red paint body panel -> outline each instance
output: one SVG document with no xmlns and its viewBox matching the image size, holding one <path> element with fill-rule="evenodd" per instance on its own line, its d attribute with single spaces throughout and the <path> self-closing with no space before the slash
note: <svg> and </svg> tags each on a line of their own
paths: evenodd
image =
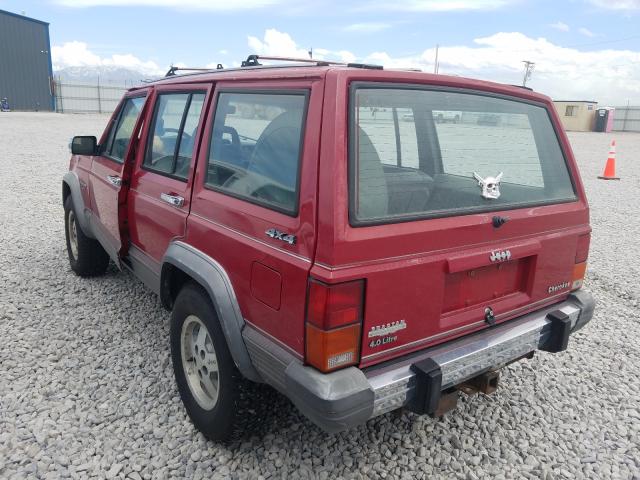
<svg viewBox="0 0 640 480">
<path fill-rule="evenodd" d="M 282 277 L 279 272 L 258 262 L 253 262 L 251 273 L 251 294 L 256 299 L 275 310 L 279 310 L 281 304 L 282 282 Z"/>
<path fill-rule="evenodd" d="M 295 81 L 234 83 L 220 82 L 216 84 L 216 91 L 227 89 L 255 91 L 274 89 L 310 91 L 306 127 L 304 133 L 300 182 L 299 212 L 297 218 L 208 189 L 204 185 L 208 153 L 206 148 L 201 149 L 195 178 L 191 209 L 188 223 L 186 241 L 217 260 L 229 274 L 244 317 L 248 321 L 286 345 L 300 357 L 304 355 L 304 318 L 307 282 L 315 248 L 316 199 L 319 139 L 317 134 L 321 122 L 323 91 L 322 81 L 316 79 Z M 256 261 L 279 273 L 282 278 L 281 304 L 278 311 L 252 295 L 250 282 L 252 264 Z M 292 245 L 268 237 L 265 233 L 270 227 L 295 235 L 298 240 Z M 210 133 L 214 116 L 210 114 L 204 129 Z"/>
<path fill-rule="evenodd" d="M 203 129 L 198 129 L 190 170 L 186 181 L 166 176 L 142 167 L 145 154 L 145 148 L 138 149 L 134 167 L 130 182 L 129 196 L 127 201 L 130 242 L 148 255 L 159 271 L 160 264 L 170 242 L 184 237 L 191 204 L 191 198 L 197 148 L 202 137 Z M 207 94 L 200 118 L 201 125 L 207 114 L 207 106 L 212 88 L 212 84 L 191 84 L 187 85 L 172 85 L 155 88 L 153 94 L 149 99 L 150 105 L 155 105 L 159 95 L 164 93 L 203 92 Z M 142 135 L 145 140 L 142 145 L 146 146 L 154 110 L 148 107 Z M 180 207 L 170 205 L 160 199 L 163 193 L 184 198 L 184 204 Z"/>
<path fill-rule="evenodd" d="M 366 284 L 360 366 L 364 367 L 487 327 L 483 320 L 489 302 L 499 323 L 566 298 L 568 289 L 550 293 L 549 286 L 561 284 L 571 278 L 579 238 L 590 232 L 588 206 L 573 155 L 550 98 L 521 88 L 461 78 L 420 73 L 333 67 L 293 67 L 220 72 L 169 79 L 154 83 L 152 102 L 159 91 L 207 87 L 208 93 L 189 181 L 181 182 L 140 169 L 144 148 L 138 150 L 127 203 L 129 240 L 159 263 L 170 240 L 178 237 L 215 259 L 228 272 L 244 319 L 303 359 L 304 353 L 304 320 L 309 276 L 327 283 L 364 279 Z M 354 227 L 349 224 L 348 195 L 349 86 L 356 81 L 433 85 L 511 96 L 541 105 L 547 109 L 573 179 L 577 200 L 567 203 L 373 226 Z M 310 93 L 304 134 L 299 193 L 299 213 L 293 217 L 204 187 L 208 158 L 208 143 L 215 113 L 217 93 L 221 90 L 304 90 Z M 95 157 L 90 207 L 115 238 L 119 224 L 116 197 L 99 179 L 121 167 Z M 366 334 L 371 328 L 404 319 L 407 328 L 397 331 L 397 342 L 369 347 Z M 180 210 L 157 201 L 160 193 L 169 191 L 185 197 L 185 204 Z M 271 227 L 296 236 L 293 246 L 264 234 Z M 499 267 L 489 260 L 492 250 L 512 252 L 507 266 Z M 145 145 L 152 108 L 147 109 L 140 145 Z M 509 216 L 509 221 L 499 229 L 492 226 L 493 215 Z M 83 159 L 71 164 L 81 176 Z"/>
</svg>

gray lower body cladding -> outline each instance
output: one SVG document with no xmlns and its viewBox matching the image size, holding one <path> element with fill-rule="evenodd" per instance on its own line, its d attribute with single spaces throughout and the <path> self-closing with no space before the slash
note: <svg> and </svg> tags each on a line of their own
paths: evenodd
<svg viewBox="0 0 640 480">
<path fill-rule="evenodd" d="M 326 375 L 313 368 L 303 365 L 301 361 L 271 339 L 247 324 L 243 331 L 243 337 L 253 364 L 265 382 L 285 394 L 303 414 L 326 431 L 337 432 L 359 425 L 374 417 L 396 409 L 413 405 L 418 392 L 417 383 L 421 381 L 415 366 L 427 360 L 439 370 L 438 390 L 436 394 L 489 370 L 497 369 L 536 350 L 557 351 L 566 348 L 568 334 L 574 333 L 591 320 L 596 302 L 588 291 L 582 290 L 572 294 L 564 301 L 488 329 L 363 370 L 353 366 Z"/>
</svg>

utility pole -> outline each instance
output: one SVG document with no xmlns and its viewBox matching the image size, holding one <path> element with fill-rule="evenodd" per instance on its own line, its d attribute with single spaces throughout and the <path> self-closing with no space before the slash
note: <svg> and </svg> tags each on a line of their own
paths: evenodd
<svg viewBox="0 0 640 480">
<path fill-rule="evenodd" d="M 437 74 L 439 69 L 438 58 L 439 50 L 439 46 L 437 43 L 435 51 L 434 74 Z"/>
<path fill-rule="evenodd" d="M 535 63 L 524 59 L 523 63 L 525 64 L 525 68 L 522 86 L 526 86 L 526 84 L 527 80 L 531 78 L 535 65 Z"/>
</svg>

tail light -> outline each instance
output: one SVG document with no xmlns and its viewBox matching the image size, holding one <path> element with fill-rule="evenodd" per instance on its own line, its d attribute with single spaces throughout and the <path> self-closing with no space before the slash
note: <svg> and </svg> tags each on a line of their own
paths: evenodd
<svg viewBox="0 0 640 480">
<path fill-rule="evenodd" d="M 362 322 L 363 318 L 364 280 L 329 285 L 310 278 L 308 292 L 307 315 L 305 327 L 305 361 L 322 372 L 329 372 L 336 369 L 359 363 Z"/>
<path fill-rule="evenodd" d="M 575 260 L 575 264 L 573 269 L 571 290 L 577 290 L 582 287 L 586 271 L 590 240 L 590 234 L 585 234 L 578 237 Z"/>
<path fill-rule="evenodd" d="M 577 290 L 581 288 L 583 284 L 587 263 L 583 262 L 574 265 L 572 277 L 572 283 L 571 290 Z"/>
</svg>

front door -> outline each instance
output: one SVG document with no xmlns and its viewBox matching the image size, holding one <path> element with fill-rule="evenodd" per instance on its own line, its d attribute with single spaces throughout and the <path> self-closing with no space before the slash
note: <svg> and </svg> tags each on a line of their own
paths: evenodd
<svg viewBox="0 0 640 480">
<path fill-rule="evenodd" d="M 154 278 L 159 278 L 161 261 L 170 242 L 174 239 L 183 237 L 190 208 L 190 195 L 193 178 L 194 162 L 201 136 L 199 125 L 205 112 L 211 85 L 207 84 L 195 85 L 182 85 L 160 86 L 155 89 L 153 97 L 153 112 L 144 135 L 145 146 L 139 149 L 132 176 L 127 203 L 130 241 L 129 256 L 134 268 L 142 266 Z"/>
<path fill-rule="evenodd" d="M 135 149 L 142 120 L 141 113 L 144 107 L 146 98 L 146 91 L 141 95 L 136 91 L 136 96 L 125 98 L 121 103 L 118 113 L 114 115 L 100 147 L 100 155 L 94 157 L 91 167 L 91 173 L 89 177 L 90 189 L 92 196 L 92 209 L 95 217 L 92 221 L 92 231 L 113 260 L 119 266 L 119 254 L 122 246 L 120 225 L 121 207 L 126 199 L 122 196 L 126 194 L 126 184 L 123 180 L 126 160 Z"/>
</svg>

